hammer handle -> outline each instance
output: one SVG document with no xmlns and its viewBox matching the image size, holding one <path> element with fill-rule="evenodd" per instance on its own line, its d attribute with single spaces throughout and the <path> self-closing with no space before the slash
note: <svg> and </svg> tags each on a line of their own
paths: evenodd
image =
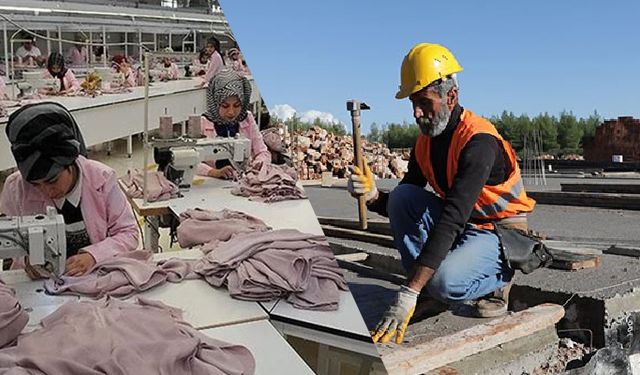
<svg viewBox="0 0 640 375">
<path fill-rule="evenodd" d="M 364 159 L 362 155 L 361 139 L 360 134 L 360 117 L 359 112 L 353 113 L 352 111 L 352 121 L 353 129 L 352 129 L 354 149 L 354 163 L 360 170 L 363 174 L 365 172 Z M 366 204 L 366 199 L 364 195 L 358 196 L 358 208 L 360 227 L 361 229 L 366 230 L 367 228 L 367 219 L 366 215 L 367 211 Z"/>
</svg>

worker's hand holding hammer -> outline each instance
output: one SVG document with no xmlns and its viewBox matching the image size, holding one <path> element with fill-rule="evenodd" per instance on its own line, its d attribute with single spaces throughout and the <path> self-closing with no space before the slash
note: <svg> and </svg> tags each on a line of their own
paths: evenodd
<svg viewBox="0 0 640 375">
<path fill-rule="evenodd" d="M 350 167 L 352 173 L 349 177 L 348 182 L 348 190 L 352 196 L 356 197 L 363 195 L 365 196 L 367 202 L 372 202 L 378 198 L 378 191 L 376 187 L 375 179 L 368 165 L 366 160 L 364 160 L 364 173 L 356 166 Z"/>
</svg>

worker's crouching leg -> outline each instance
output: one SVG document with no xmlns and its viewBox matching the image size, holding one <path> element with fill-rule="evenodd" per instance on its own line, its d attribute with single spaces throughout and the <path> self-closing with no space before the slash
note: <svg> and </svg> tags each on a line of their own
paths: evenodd
<svg viewBox="0 0 640 375">
<path fill-rule="evenodd" d="M 429 233 L 439 219 L 443 205 L 443 201 L 433 193 L 415 185 L 409 184 L 403 184 L 397 186 L 390 194 L 387 209 L 396 249 L 400 252 L 403 266 L 407 271 L 411 269 L 423 246 L 427 239 Z"/>
<path fill-rule="evenodd" d="M 472 229 L 467 227 L 454 248 L 450 251 L 437 270 L 427 286 L 428 294 L 434 298 L 446 303 L 458 303 L 479 298 L 507 285 L 512 279 L 514 272 L 503 262 L 497 236 L 492 231 Z"/>
</svg>

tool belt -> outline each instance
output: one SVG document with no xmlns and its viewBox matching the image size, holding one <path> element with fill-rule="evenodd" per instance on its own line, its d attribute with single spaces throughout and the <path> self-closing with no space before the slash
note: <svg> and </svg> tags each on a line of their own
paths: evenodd
<svg viewBox="0 0 640 375">
<path fill-rule="evenodd" d="M 494 222 L 494 230 L 500 241 L 501 250 L 504 258 L 510 268 L 519 270 L 526 274 L 530 273 L 539 268 L 546 267 L 550 265 L 553 259 L 547 247 L 541 242 L 539 238 L 530 234 L 528 228 L 526 215 L 519 215 L 514 217 L 504 219 Z"/>
</svg>

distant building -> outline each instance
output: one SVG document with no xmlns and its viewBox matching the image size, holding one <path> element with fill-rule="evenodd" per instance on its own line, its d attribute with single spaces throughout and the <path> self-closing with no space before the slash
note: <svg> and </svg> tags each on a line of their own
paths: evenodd
<svg viewBox="0 0 640 375">
<path fill-rule="evenodd" d="M 613 155 L 622 155 L 625 162 L 630 161 L 640 162 L 640 119 L 635 119 L 632 117 L 618 117 L 618 120 L 606 120 L 603 124 L 596 128 L 595 136 L 593 140 L 584 146 L 584 154 L 585 160 L 603 162 L 612 160 Z"/>
</svg>

